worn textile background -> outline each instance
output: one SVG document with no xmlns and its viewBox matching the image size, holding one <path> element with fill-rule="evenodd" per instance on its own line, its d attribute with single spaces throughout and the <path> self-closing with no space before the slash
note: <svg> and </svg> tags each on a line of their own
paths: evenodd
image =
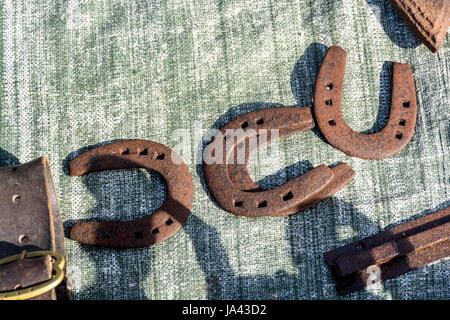
<svg viewBox="0 0 450 320">
<path fill-rule="evenodd" d="M 57 187 L 66 232 L 76 220 L 109 219 L 131 219 L 144 216 L 159 207 L 165 194 L 165 184 L 159 175 L 141 170 L 107 172 L 72 178 L 67 175 L 67 161 L 88 148 L 112 140 L 137 138 L 157 141 L 177 150 L 189 167 L 195 183 L 195 200 L 191 215 L 183 229 L 170 239 L 152 247 L 134 250 L 116 250 L 86 247 L 68 239 L 69 271 L 74 283 L 74 299 L 339 299 L 323 258 L 324 252 L 449 205 L 450 193 L 449 36 L 438 54 L 433 54 L 417 40 L 388 2 L 383 0 L 205 1 L 180 0 L 170 1 L 62 1 L 28 1 L 2 0 L 1 4 L 0 53 L 1 72 L 0 127 L 0 164 L 4 166 L 27 162 L 42 155 L 49 157 Z M 322 163 L 346 162 L 357 172 L 354 181 L 329 199 L 309 210 L 287 217 L 252 219 L 235 216 L 222 210 L 210 199 L 203 182 L 202 169 L 194 162 L 202 148 L 201 138 L 209 128 L 217 128 L 239 115 L 268 106 L 287 105 L 311 106 L 315 78 L 326 48 L 338 44 L 348 52 L 343 108 L 344 118 L 356 131 L 375 132 L 384 126 L 389 112 L 391 69 L 393 61 L 410 64 L 414 72 L 419 109 L 415 134 L 409 145 L 400 153 L 386 160 L 368 161 L 349 157 L 325 143 L 316 129 L 280 141 L 277 161 L 267 161 L 260 153 L 251 159 L 250 168 L 253 178 L 265 187 L 274 187 Z M 450 299 L 450 263 L 448 259 L 343 298 L 348 299 Z"/>
</svg>

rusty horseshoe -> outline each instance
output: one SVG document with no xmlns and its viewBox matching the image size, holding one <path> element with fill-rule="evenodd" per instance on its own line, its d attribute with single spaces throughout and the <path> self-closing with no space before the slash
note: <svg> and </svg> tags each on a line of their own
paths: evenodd
<svg viewBox="0 0 450 320">
<path fill-rule="evenodd" d="M 417 111 L 416 95 L 412 70 L 408 64 L 394 63 L 393 68 L 391 105 L 389 118 L 386 125 L 381 131 L 371 134 L 364 134 L 353 131 L 346 123 L 341 112 L 341 104 L 347 53 L 340 47 L 332 46 L 328 50 L 319 71 L 314 92 L 314 113 L 317 126 L 330 144 L 348 155 L 365 159 L 383 159 L 391 156 L 401 151 L 409 142 L 413 135 L 416 121 Z"/>
<path fill-rule="evenodd" d="M 289 215 L 308 208 L 329 197 L 351 181 L 355 173 L 347 164 L 341 163 L 331 168 L 324 165 L 320 165 L 274 189 L 264 190 L 254 183 L 249 174 L 247 168 L 249 158 L 262 145 L 270 143 L 271 135 L 266 134 L 272 129 L 278 129 L 278 136 L 281 138 L 313 128 L 314 124 L 310 108 L 282 107 L 278 108 L 269 108 L 248 113 L 233 120 L 221 128 L 205 148 L 203 164 L 205 181 L 212 196 L 223 209 L 234 214 L 248 217 L 279 216 Z M 234 163 L 238 157 L 238 150 L 245 150 L 243 162 Z M 266 141 L 261 143 L 261 137 L 264 133 Z M 207 155 L 211 155 L 214 161 L 208 160 Z M 256 140 L 260 143 L 251 143 Z"/>
<path fill-rule="evenodd" d="M 164 203 L 152 214 L 142 218 L 129 221 L 99 221 L 79 222 L 74 224 L 70 232 L 70 238 L 84 244 L 116 248 L 133 248 L 149 246 L 165 240 L 174 235 L 182 226 L 190 214 L 193 202 L 193 183 L 191 175 L 186 165 L 179 156 L 168 147 L 158 143 L 144 140 L 129 140 L 116 142 L 101 146 L 85 152 L 71 160 L 68 165 L 70 176 L 79 176 L 101 171 L 122 169 L 141 168 L 154 171 L 162 175 L 167 185 L 167 193 Z"/>
</svg>

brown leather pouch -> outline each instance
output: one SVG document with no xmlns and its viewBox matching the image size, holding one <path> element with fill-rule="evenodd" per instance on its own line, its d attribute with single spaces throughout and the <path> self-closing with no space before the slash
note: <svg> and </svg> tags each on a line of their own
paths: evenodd
<svg viewBox="0 0 450 320">
<path fill-rule="evenodd" d="M 63 271 L 65 275 L 64 279 L 57 287 L 30 299 L 39 300 L 48 300 L 71 299 L 66 271 L 67 267 L 67 256 L 64 241 L 64 233 L 57 195 L 48 161 L 44 156 L 28 163 L 8 168 L 0 168 L 0 260 L 7 257 L 20 254 L 25 250 L 29 252 L 45 250 L 58 252 L 65 260 Z M 28 259 L 22 259 L 0 266 L 0 292 L 8 292 L 32 287 L 52 278 L 52 260 L 49 255 L 38 258 Z"/>
</svg>

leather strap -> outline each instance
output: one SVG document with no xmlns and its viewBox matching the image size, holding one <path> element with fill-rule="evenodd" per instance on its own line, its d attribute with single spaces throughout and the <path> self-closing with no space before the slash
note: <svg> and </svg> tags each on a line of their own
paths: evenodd
<svg viewBox="0 0 450 320">
<path fill-rule="evenodd" d="M 48 161 L 44 156 L 28 163 L 8 168 L 0 168 L 0 259 L 20 253 L 24 250 L 29 252 L 40 250 L 50 250 L 58 252 L 67 260 L 67 255 L 65 250 L 63 226 L 59 208 L 57 195 Z M 47 280 L 51 277 L 52 263 L 49 257 L 16 261 L 9 264 L 0 266 L 0 291 L 9 291 L 28 287 Z M 32 299 L 42 300 L 71 298 L 65 280 L 59 287 Z"/>
<path fill-rule="evenodd" d="M 393 64 L 391 107 L 388 121 L 382 130 L 371 134 L 365 134 L 354 131 L 346 123 L 341 111 L 345 70 L 347 54 L 345 50 L 337 46 L 333 46 L 328 49 L 318 74 L 314 94 L 314 112 L 316 123 L 326 140 L 333 146 L 350 156 L 373 160 L 383 159 L 393 156 L 405 148 L 411 140 L 414 133 L 417 115 L 417 102 L 413 75 L 410 65 L 398 63 Z"/>
</svg>

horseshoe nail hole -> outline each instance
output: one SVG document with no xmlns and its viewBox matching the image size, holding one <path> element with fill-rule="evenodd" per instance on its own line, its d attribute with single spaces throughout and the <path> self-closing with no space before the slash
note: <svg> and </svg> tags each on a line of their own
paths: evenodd
<svg viewBox="0 0 450 320">
<path fill-rule="evenodd" d="M 282 197 L 283 200 L 286 201 L 287 201 L 293 198 L 293 195 L 291 191 L 289 192 Z"/>
<path fill-rule="evenodd" d="M 401 140 L 402 138 L 402 133 L 397 132 L 395 136 L 397 139 Z"/>
<path fill-rule="evenodd" d="M 159 233 L 159 229 L 157 228 L 156 228 L 152 230 L 152 234 L 158 234 Z"/>
<path fill-rule="evenodd" d="M 23 235 L 20 235 L 18 239 L 19 241 L 19 243 L 26 243 L 28 242 L 28 238 L 25 234 L 21 234 Z"/>
<path fill-rule="evenodd" d="M 330 120 L 328 121 L 329 125 L 334 126 L 336 125 L 336 122 L 334 120 Z"/>
<path fill-rule="evenodd" d="M 136 239 L 140 239 L 143 238 L 143 233 L 141 232 L 135 232 L 134 235 Z"/>
<path fill-rule="evenodd" d="M 264 123 L 264 119 L 260 118 L 262 119 L 257 120 L 256 123 L 258 125 L 262 125 Z"/>
<path fill-rule="evenodd" d="M 158 160 L 163 160 L 165 158 L 165 154 L 163 153 L 161 154 L 160 154 L 155 158 Z"/>
<path fill-rule="evenodd" d="M 234 206 L 237 207 L 242 207 L 243 205 L 243 201 L 234 201 Z"/>
<path fill-rule="evenodd" d="M 258 203 L 257 207 L 260 208 L 268 207 L 267 206 L 267 201 L 263 201 L 259 203 Z"/>
<path fill-rule="evenodd" d="M 14 167 L 10 168 L 10 171 L 13 172 L 17 170 L 17 167 Z"/>
<path fill-rule="evenodd" d="M 241 124 L 241 128 L 243 129 L 247 127 L 248 127 L 248 123 L 246 120 L 245 122 Z"/>
<path fill-rule="evenodd" d="M 402 119 L 399 121 L 399 125 L 404 126 L 406 125 L 406 120 Z"/>
<path fill-rule="evenodd" d="M 139 153 L 139 157 L 140 156 L 148 155 L 148 149 L 147 148 L 143 150 Z"/>
<path fill-rule="evenodd" d="M 13 195 L 12 198 L 12 202 L 16 204 L 20 203 L 21 199 L 22 198 L 18 195 Z"/>
<path fill-rule="evenodd" d="M 123 154 L 121 155 L 129 155 L 130 153 L 130 151 L 131 150 L 127 149 L 121 153 Z"/>
<path fill-rule="evenodd" d="M 327 106 L 332 106 L 332 100 L 330 99 L 331 100 L 326 100 L 325 103 Z"/>
<path fill-rule="evenodd" d="M 409 108 L 410 106 L 410 102 L 408 101 L 409 102 L 404 102 L 403 105 L 404 108 Z"/>
<path fill-rule="evenodd" d="M 359 241 L 356 247 L 357 251 L 363 251 L 365 247 L 365 246 L 364 242 L 360 241 L 360 243 Z"/>
<path fill-rule="evenodd" d="M 326 88 L 326 89 L 331 90 L 333 89 L 333 83 L 332 85 L 331 83 L 327 85 Z"/>
<path fill-rule="evenodd" d="M 212 136 L 210 140 L 209 139 L 209 143 L 213 143 L 215 141 L 216 137 L 217 136 Z"/>
<path fill-rule="evenodd" d="M 20 284 L 18 284 L 14 286 L 13 290 L 21 290 L 22 289 L 22 285 Z"/>
<path fill-rule="evenodd" d="M 173 224 L 173 222 L 170 218 L 164 223 L 168 226 L 171 226 L 169 225 Z"/>
</svg>

